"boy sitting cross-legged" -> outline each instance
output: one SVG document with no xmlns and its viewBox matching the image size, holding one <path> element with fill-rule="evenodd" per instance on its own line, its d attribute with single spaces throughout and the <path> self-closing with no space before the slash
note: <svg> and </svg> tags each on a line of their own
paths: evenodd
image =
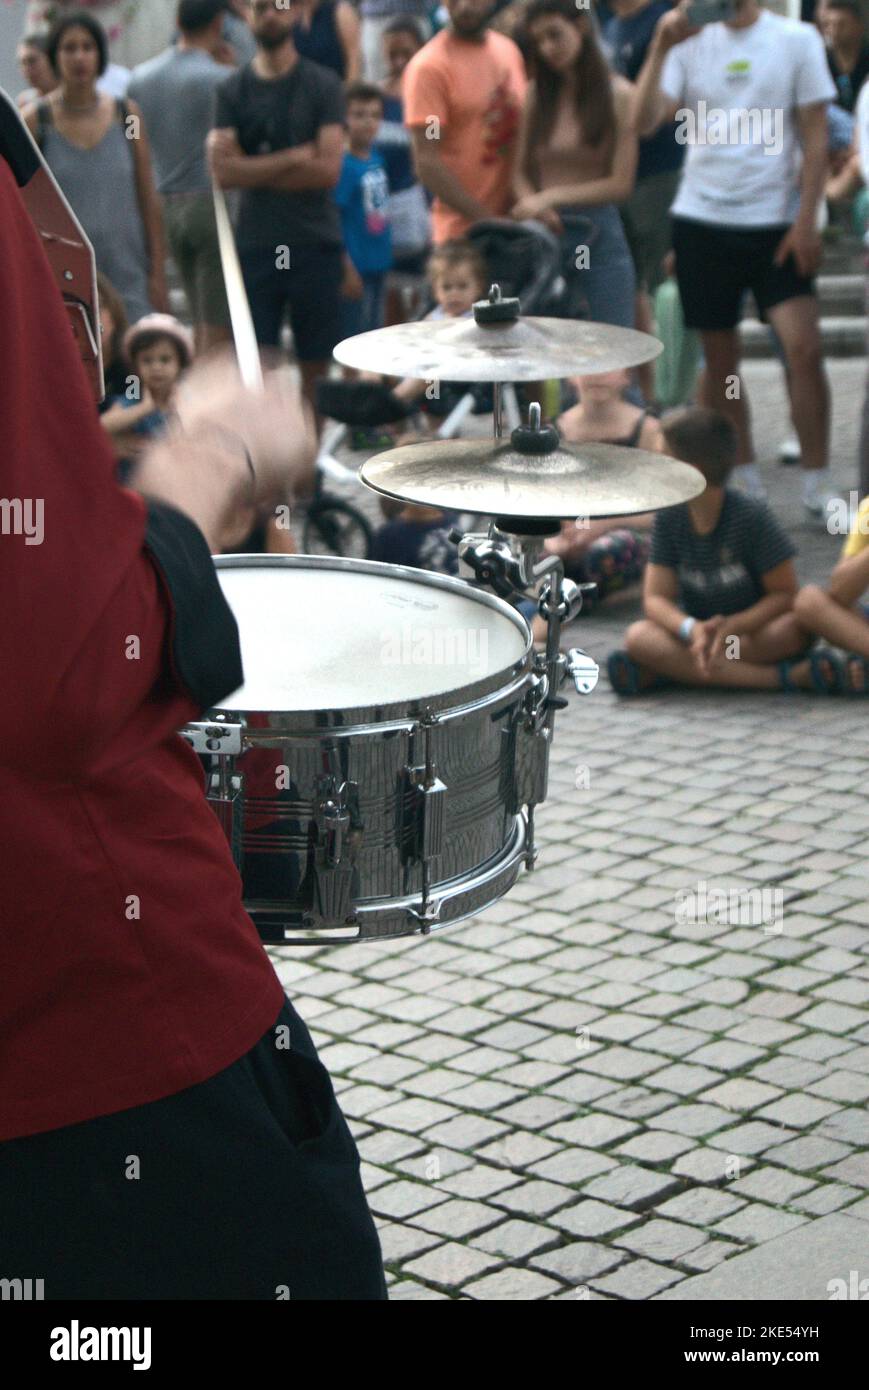
<svg viewBox="0 0 869 1390">
<path fill-rule="evenodd" d="M 805 651 L 807 637 L 791 613 L 798 584 L 792 559 L 795 548 L 765 504 L 726 488 L 737 454 L 737 438 L 731 423 L 719 412 L 693 407 L 669 416 L 661 423 L 666 453 L 699 469 L 708 486 L 696 499 L 657 513 L 642 597 L 645 617 L 628 628 L 624 651 L 613 652 L 607 665 L 615 691 L 626 696 L 666 683 L 758 689 L 790 689 L 790 660 Z"/>
</svg>

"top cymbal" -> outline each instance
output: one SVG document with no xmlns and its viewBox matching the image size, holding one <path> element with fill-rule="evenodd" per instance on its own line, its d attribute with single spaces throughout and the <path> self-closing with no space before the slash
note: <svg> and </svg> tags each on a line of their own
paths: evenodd
<svg viewBox="0 0 869 1390">
<path fill-rule="evenodd" d="M 531 454 L 518 450 L 512 441 L 438 440 L 399 447 L 370 458 L 360 470 L 361 479 L 373 490 L 399 500 L 498 517 L 529 518 L 596 518 L 624 516 L 657 510 L 690 500 L 704 491 L 706 484 L 701 472 L 691 466 L 653 452 L 610 444 L 561 445 L 547 453 Z"/>
<path fill-rule="evenodd" d="M 658 356 L 664 347 L 658 339 L 632 329 L 571 319 L 519 317 L 509 322 L 479 323 L 472 317 L 423 320 L 371 331 L 341 341 L 334 351 L 335 360 L 347 366 L 402 377 L 461 382 L 519 382 L 607 372 L 648 362 Z"/>
</svg>

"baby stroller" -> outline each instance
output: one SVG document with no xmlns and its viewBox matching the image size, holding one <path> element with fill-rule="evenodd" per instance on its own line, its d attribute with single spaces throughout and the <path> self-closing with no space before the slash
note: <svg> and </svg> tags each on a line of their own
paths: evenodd
<svg viewBox="0 0 869 1390">
<path fill-rule="evenodd" d="M 489 283 L 499 283 L 503 295 L 518 297 L 522 314 L 554 313 L 566 287 L 561 270 L 562 253 L 558 239 L 543 225 L 534 221 L 518 222 L 507 219 L 490 219 L 473 225 L 466 238 L 480 250 L 486 262 Z M 330 454 L 344 438 L 347 425 L 377 427 L 409 418 L 417 409 L 396 399 L 388 387 L 367 382 L 328 380 L 317 384 L 318 406 L 322 414 L 339 423 L 324 438 L 324 452 Z M 493 410 L 491 385 L 441 382 L 439 400 L 428 403 L 442 420 L 436 437 L 445 439 L 457 436 L 468 414 L 484 414 Z M 503 391 L 505 422 L 510 429 L 521 423 L 515 388 L 508 384 Z M 423 318 L 435 304 L 430 300 L 419 318 Z"/>
</svg>

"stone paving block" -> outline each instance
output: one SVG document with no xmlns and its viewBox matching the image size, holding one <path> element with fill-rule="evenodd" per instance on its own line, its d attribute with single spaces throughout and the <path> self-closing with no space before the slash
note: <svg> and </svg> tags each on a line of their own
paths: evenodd
<svg viewBox="0 0 869 1390">
<path fill-rule="evenodd" d="M 869 1046 L 851 1049 L 839 1055 L 839 1064 L 849 1070 L 853 1070 L 863 1074 L 869 1074 Z"/>
<path fill-rule="evenodd" d="M 520 1099 L 523 1094 L 519 1088 L 489 1079 L 468 1082 L 451 1091 L 451 1103 L 462 1109 L 490 1111 L 512 1100 Z"/>
<path fill-rule="evenodd" d="M 424 1141 L 404 1133 L 387 1129 L 379 1129 L 366 1136 L 359 1146 L 362 1155 L 370 1164 L 388 1164 L 393 1163 L 410 1154 L 427 1152 L 427 1146 Z"/>
<path fill-rule="evenodd" d="M 840 1140 L 860 1148 L 869 1148 L 869 1114 L 865 1108 L 840 1108 L 816 1125 L 815 1132 L 830 1138 Z"/>
<path fill-rule="evenodd" d="M 607 1093 L 598 1099 L 595 1106 L 597 1110 L 615 1114 L 628 1119 L 643 1119 L 654 1115 L 672 1105 L 674 1098 L 671 1093 L 650 1090 L 642 1086 L 624 1087 Z"/>
<path fill-rule="evenodd" d="M 489 1140 L 505 1132 L 506 1126 L 484 1117 L 468 1113 L 458 1115 L 425 1131 L 425 1137 L 431 1145 L 443 1145 L 465 1151 L 471 1150 L 481 1146 Z"/>
<path fill-rule="evenodd" d="M 553 1182 L 537 1179 L 524 1181 L 519 1187 L 494 1195 L 492 1202 L 521 1217 L 532 1217 L 547 1218 L 564 1206 L 576 1201 L 576 1193 L 573 1189 Z"/>
<path fill-rule="evenodd" d="M 786 1096 L 766 1105 L 757 1111 L 755 1118 L 759 1120 L 765 1120 L 795 1128 L 810 1128 L 828 1117 L 832 1117 L 839 1108 L 835 1102 L 828 1102 L 801 1092 Z M 848 1138 L 831 1133 L 831 1137 Z"/>
<path fill-rule="evenodd" d="M 719 1239 L 713 1239 L 682 1257 L 678 1263 L 691 1271 L 699 1273 L 708 1271 L 715 1268 L 730 1256 L 739 1252 L 743 1247 L 728 1241 Z"/>
<path fill-rule="evenodd" d="M 643 1219 L 640 1214 L 605 1203 L 585 1199 L 573 1207 L 565 1208 L 549 1218 L 552 1225 L 577 1237 L 588 1238 L 605 1237 L 616 1231 L 635 1226 Z"/>
<path fill-rule="evenodd" d="M 428 1064 L 434 1064 L 448 1061 L 469 1050 L 474 1045 L 468 1040 L 429 1032 L 424 1033 L 402 1045 L 402 1051 Z"/>
<path fill-rule="evenodd" d="M 373 1212 L 394 1220 L 400 1220 L 423 1211 L 447 1200 L 448 1194 L 439 1191 L 431 1185 L 403 1180 L 399 1180 L 370 1193 L 369 1204 Z"/>
<path fill-rule="evenodd" d="M 555 1153 L 561 1147 L 558 1143 L 535 1132 L 527 1131 L 502 1132 L 493 1142 L 486 1144 L 478 1150 L 478 1155 L 481 1160 L 515 1169 L 525 1168 Z"/>
<path fill-rule="evenodd" d="M 623 1081 L 632 1080 L 660 1069 L 666 1064 L 667 1059 L 653 1053 L 647 1053 L 638 1048 L 634 1049 L 612 1046 L 583 1059 L 583 1066 L 592 1073 Z"/>
<path fill-rule="evenodd" d="M 500 1081 L 520 1088 L 531 1089 L 545 1088 L 547 1096 L 552 1094 L 552 1083 L 570 1076 L 570 1072 L 565 1069 L 564 1065 L 535 1060 L 518 1063 L 513 1059 L 500 1071 L 490 1074 L 489 1079 L 493 1081 Z"/>
<path fill-rule="evenodd" d="M 545 1040 L 546 1035 L 542 1029 L 516 1020 L 502 1022 L 478 1035 L 477 1040 L 485 1045 L 517 1052 L 525 1052 L 530 1045 Z"/>
<path fill-rule="evenodd" d="M 588 1115 L 552 1126 L 549 1132 L 554 1139 L 582 1148 L 604 1149 L 609 1145 L 636 1132 L 638 1125 L 609 1115 L 597 1113 Z"/>
<path fill-rule="evenodd" d="M 530 1165 L 530 1170 L 538 1177 L 559 1183 L 578 1184 L 600 1173 L 610 1171 L 618 1166 L 617 1160 L 613 1159 L 594 1151 L 568 1148 Z"/>
<path fill-rule="evenodd" d="M 757 1161 L 750 1156 L 729 1154 L 723 1149 L 706 1147 L 695 1149 L 675 1160 L 672 1166 L 673 1175 L 708 1184 L 727 1184 L 739 1179 L 755 1167 Z"/>
<path fill-rule="evenodd" d="M 809 1084 L 806 1088 L 811 1094 L 846 1103 L 860 1103 L 869 1098 L 869 1076 L 862 1076 L 858 1073 L 841 1070 L 833 1072 L 829 1075 Z"/>
<path fill-rule="evenodd" d="M 824 1216 L 846 1207 L 848 1216 L 852 1214 L 854 1208 L 850 1205 L 859 1194 L 859 1189 L 834 1182 L 825 1182 L 815 1187 L 810 1191 L 793 1199 L 790 1205 L 813 1216 Z"/>
<path fill-rule="evenodd" d="M 368 1043 L 379 1048 L 382 1056 L 386 1050 L 403 1048 L 404 1044 L 421 1036 L 419 1030 L 412 1025 L 377 1020 L 354 1036 L 354 1042 Z"/>
<path fill-rule="evenodd" d="M 642 1039 L 644 1047 L 652 1051 L 670 1057 L 681 1057 L 708 1042 L 708 1035 L 699 1030 L 681 1027 L 677 1023 L 660 1025 Z"/>
<path fill-rule="evenodd" d="M 535 1301 L 546 1298 L 563 1287 L 559 1282 L 529 1268 L 508 1268 L 467 1284 L 464 1288 L 465 1297 L 480 1300 L 513 1301 Z"/>
<path fill-rule="evenodd" d="M 589 1025 L 589 1033 L 594 1040 L 604 1039 L 609 1042 L 628 1042 L 655 1028 L 654 1021 L 630 1013 L 602 1015 L 602 1016 Z"/>
<path fill-rule="evenodd" d="M 394 1102 L 397 1093 L 371 1084 L 360 1083 L 354 1084 L 348 1083 L 340 1088 L 340 1102 L 341 1108 L 347 1118 L 362 1118 L 374 1111 L 382 1109 L 390 1102 Z"/>
<path fill-rule="evenodd" d="M 666 1018 L 678 1013 L 685 1008 L 685 1001 L 682 996 L 669 993 L 655 993 L 635 1001 L 632 1007 L 634 1012 L 656 1018 Z"/>
<path fill-rule="evenodd" d="M 647 1085 L 665 1091 L 673 1092 L 683 1096 L 691 1096 L 723 1080 L 723 1073 L 701 1065 L 695 1065 L 685 1062 L 679 1062 L 648 1075 L 645 1079 Z"/>
<path fill-rule="evenodd" d="M 762 1058 L 764 1054 L 763 1049 L 746 1045 L 730 1039 L 723 1039 L 702 1045 L 685 1059 L 689 1064 L 717 1068 L 725 1072 L 732 1072 L 741 1070 L 753 1062 Z"/>
<path fill-rule="evenodd" d="M 542 1249 L 557 1245 L 560 1239 L 559 1232 L 546 1225 L 519 1219 L 510 1219 L 477 1236 L 474 1241 L 474 1246 L 489 1253 L 499 1255 L 508 1260 L 524 1260 Z"/>
<path fill-rule="evenodd" d="M 738 1010 L 735 1017 L 733 1010 L 724 1009 L 714 1005 L 710 1005 L 700 1008 L 690 1009 L 680 1016 L 677 1026 L 683 1026 L 706 1033 L 717 1034 L 724 1033 L 739 1021 Z"/>
<path fill-rule="evenodd" d="M 643 1224 L 614 1238 L 613 1245 L 628 1250 L 631 1254 L 663 1263 L 675 1261 L 707 1241 L 706 1234 L 695 1227 L 671 1220 L 659 1219 L 650 1219 Z"/>
<path fill-rule="evenodd" d="M 804 1015 L 800 1015 L 795 1025 L 777 1019 L 756 1017 L 734 1027 L 727 1033 L 730 1039 L 746 1044 L 759 1046 L 763 1048 L 774 1047 L 796 1037 L 800 1031 Z"/>
<path fill-rule="evenodd" d="M 824 1003 L 812 1008 L 800 1016 L 800 1026 L 816 1030 L 830 1032 L 837 1035 L 848 1033 L 867 1021 L 865 1012 L 842 1004 Z"/>
<path fill-rule="evenodd" d="M 678 1283 L 684 1276 L 681 1272 L 645 1259 L 635 1259 L 612 1273 L 602 1277 L 594 1276 L 594 1287 L 622 1299 L 636 1301 L 653 1299 L 666 1289 Z"/>
<path fill-rule="evenodd" d="M 589 1105 L 608 1093 L 612 1094 L 620 1089 L 619 1083 L 611 1079 L 587 1074 L 577 1071 L 572 1074 L 565 1075 L 558 1081 L 549 1084 L 547 1093 L 561 1097 L 577 1105 Z"/>
<path fill-rule="evenodd" d="M 403 1266 L 402 1273 L 448 1288 L 459 1287 L 472 1279 L 493 1271 L 503 1262 L 501 1257 L 464 1245 L 453 1242 L 446 1242 L 420 1257 L 413 1260 Z"/>
<path fill-rule="evenodd" d="M 826 1177 L 851 1184 L 858 1188 L 869 1188 L 869 1152 L 861 1152 L 852 1154 L 822 1169 L 823 1173 Z"/>
<path fill-rule="evenodd" d="M 407 1077 L 418 1073 L 423 1067 L 417 1059 L 412 1059 L 396 1054 L 380 1054 L 377 1058 L 364 1062 L 353 1069 L 350 1075 L 356 1081 L 370 1081 L 385 1087 L 399 1084 Z"/>
<path fill-rule="evenodd" d="M 623 1164 L 586 1184 L 583 1191 L 586 1196 L 634 1211 L 643 1211 L 681 1190 L 683 1184 L 678 1178 L 629 1164 Z"/>
<path fill-rule="evenodd" d="M 746 1077 L 739 1077 L 727 1081 L 702 1093 L 699 1098 L 703 1102 L 723 1106 L 727 1109 L 742 1112 L 752 1111 L 761 1105 L 766 1104 L 782 1095 L 780 1088 L 752 1080 Z"/>
<path fill-rule="evenodd" d="M 845 1144 L 816 1135 L 808 1135 L 777 1146 L 773 1151 L 773 1162 L 799 1171 L 812 1172 L 844 1158 L 849 1154 L 849 1148 Z"/>
<path fill-rule="evenodd" d="M 517 1174 L 485 1164 L 475 1162 L 470 1166 L 457 1173 L 443 1176 L 439 1181 L 439 1186 L 446 1190 L 448 1194 L 470 1199 L 487 1199 L 495 1193 L 516 1185 L 522 1181 L 521 1177 Z"/>
<path fill-rule="evenodd" d="M 745 1013 L 776 1019 L 790 1019 L 802 1012 L 810 1005 L 810 1000 L 797 994 L 779 990 L 763 990 L 744 1001 L 742 1008 Z"/>
<path fill-rule="evenodd" d="M 854 1202 L 846 1208 L 848 1217 L 857 1217 L 869 1221 L 869 1197 L 863 1197 L 860 1201 Z"/>
<path fill-rule="evenodd" d="M 378 1235 L 385 1264 L 398 1264 L 422 1254 L 442 1243 L 442 1237 L 412 1226 L 395 1222 L 388 1222 L 378 1227 Z"/>
<path fill-rule="evenodd" d="M 613 1151 L 617 1156 L 654 1164 L 664 1164 L 694 1147 L 694 1140 L 665 1131 L 650 1129 L 617 1146 Z"/>
<path fill-rule="evenodd" d="M 428 1098 L 405 1098 L 383 1107 L 375 1112 L 377 1122 L 391 1128 L 403 1129 L 413 1133 L 418 1133 L 441 1121 L 445 1121 L 457 1116 L 456 1108 Z"/>
<path fill-rule="evenodd" d="M 758 1203 L 749 1203 L 738 1212 L 713 1225 L 710 1229 L 715 1233 L 741 1241 L 759 1244 L 770 1241 L 801 1225 L 808 1217 L 784 1211 Z"/>
<path fill-rule="evenodd" d="M 751 1069 L 751 1076 L 755 1079 L 790 1090 L 801 1090 L 813 1081 L 820 1079 L 826 1074 L 826 1068 L 816 1063 L 791 1056 L 781 1054 Z"/>
<path fill-rule="evenodd" d="M 756 1168 L 749 1174 L 730 1184 L 729 1191 L 735 1194 L 779 1206 L 790 1204 L 793 1198 L 812 1189 L 815 1185 L 814 1179 L 805 1177 L 781 1167 L 763 1165 Z"/>
<path fill-rule="evenodd" d="M 414 1215 L 414 1224 L 443 1238 L 464 1239 L 495 1225 L 502 1219 L 499 1211 L 483 1202 L 458 1198 L 451 1198 L 437 1206 Z"/>
<path fill-rule="evenodd" d="M 471 1006 L 451 1008 L 437 1016 L 436 1026 L 438 1031 L 461 1037 L 479 1032 L 487 1026 L 493 1026 L 499 1022 L 499 1015 L 495 1012 Z"/>
<path fill-rule="evenodd" d="M 656 1215 L 667 1219 L 702 1226 L 710 1226 L 735 1212 L 745 1205 L 746 1198 L 736 1195 L 736 1184 L 729 1184 L 726 1190 L 698 1186 L 681 1193 L 655 1208 Z"/>
<path fill-rule="evenodd" d="M 515 1055 L 505 1050 L 479 1045 L 474 1045 L 449 1060 L 453 1072 L 464 1072 L 470 1076 L 481 1077 L 489 1076 L 495 1071 L 515 1063 Z"/>
<path fill-rule="evenodd" d="M 575 1107 L 570 1103 L 552 1096 L 540 1095 L 531 1095 L 500 1108 L 497 1112 L 498 1119 L 512 1125 L 518 1125 L 532 1130 L 545 1128 L 550 1129 L 554 1137 L 559 1138 L 557 1122 L 574 1113 Z"/>
<path fill-rule="evenodd" d="M 700 1137 L 714 1133 L 732 1121 L 732 1114 L 718 1106 L 698 1103 L 685 1103 L 660 1112 L 656 1116 L 656 1126 L 668 1130 L 688 1136 Z"/>
<path fill-rule="evenodd" d="M 623 1265 L 628 1258 L 626 1252 L 605 1245 L 583 1240 L 572 1243 L 555 1250 L 544 1252 L 533 1257 L 531 1263 L 534 1267 L 575 1285 L 583 1284 Z"/>
<path fill-rule="evenodd" d="M 449 1295 L 441 1291 L 435 1290 L 414 1280 L 401 1278 L 389 1286 L 389 1302 L 399 1301 L 448 1300 Z"/>
</svg>

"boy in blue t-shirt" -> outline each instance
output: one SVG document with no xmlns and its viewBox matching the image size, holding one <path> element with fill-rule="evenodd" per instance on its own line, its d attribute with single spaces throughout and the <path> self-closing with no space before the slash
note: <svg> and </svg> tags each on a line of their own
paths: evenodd
<svg viewBox="0 0 869 1390">
<path fill-rule="evenodd" d="M 345 338 L 383 326 L 385 279 L 392 262 L 391 234 L 387 216 L 389 186 L 383 158 L 372 150 L 383 116 L 383 95 L 375 85 L 353 81 L 346 90 L 346 118 L 347 144 L 335 197 L 340 212 L 345 251 L 342 290 L 342 325 Z"/>
</svg>

